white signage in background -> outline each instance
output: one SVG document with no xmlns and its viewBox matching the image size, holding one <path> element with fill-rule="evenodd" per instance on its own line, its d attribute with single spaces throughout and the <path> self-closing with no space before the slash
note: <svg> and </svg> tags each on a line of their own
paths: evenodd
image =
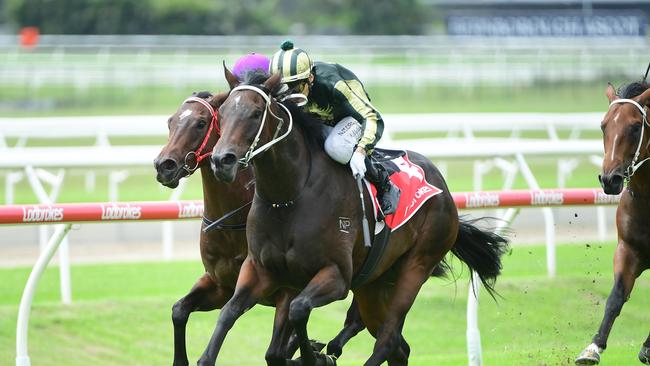
<svg viewBox="0 0 650 366">
<path fill-rule="evenodd" d="M 524 37 L 612 37 L 629 36 L 636 37 L 645 35 L 646 22 L 644 16 L 633 14 L 624 14 L 612 12 L 605 12 L 588 16 L 579 14 L 573 15 L 547 13 L 534 15 L 517 13 L 490 16 L 482 15 L 451 15 L 446 18 L 447 33 L 451 35 L 465 35 L 505 37 L 503 36 Z"/>
<path fill-rule="evenodd" d="M 23 212 L 23 222 L 54 222 L 63 220 L 63 208 L 57 208 L 49 206 L 47 207 L 41 207 L 35 206 L 31 208 L 25 206 L 22 208 Z"/>
<path fill-rule="evenodd" d="M 198 205 L 193 202 L 188 203 L 184 203 L 178 202 L 179 212 L 179 218 L 197 218 L 202 216 L 204 211 L 203 205 Z"/>
<path fill-rule="evenodd" d="M 494 193 L 472 193 L 466 195 L 466 208 L 471 208 L 494 207 L 498 207 L 500 203 L 500 199 L 498 194 Z"/>
<path fill-rule="evenodd" d="M 101 218 L 103 220 L 138 220 L 141 216 L 141 206 L 133 206 L 127 203 L 125 204 L 117 204 L 107 205 L 101 204 L 102 215 Z"/>
<path fill-rule="evenodd" d="M 537 191 L 531 193 L 531 205 L 536 206 L 543 205 L 541 206 L 556 205 L 562 205 L 564 201 L 564 194 L 561 192 L 551 192 Z"/>
<path fill-rule="evenodd" d="M 621 194 L 617 195 L 608 195 L 603 192 L 598 190 L 599 191 L 595 191 L 595 195 L 594 202 L 596 204 L 615 204 L 619 202 L 621 197 Z"/>
</svg>

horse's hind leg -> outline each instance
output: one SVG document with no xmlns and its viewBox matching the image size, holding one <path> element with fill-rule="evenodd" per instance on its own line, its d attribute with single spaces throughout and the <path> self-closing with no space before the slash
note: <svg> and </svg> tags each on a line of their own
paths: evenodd
<svg viewBox="0 0 650 366">
<path fill-rule="evenodd" d="M 438 258 L 423 255 L 413 251 L 402 262 L 396 283 L 394 293 L 391 299 L 386 319 L 379 330 L 372 354 L 364 365 L 367 366 L 377 366 L 388 359 L 400 345 L 402 340 L 401 329 L 407 313 L 410 309 L 422 285 L 428 278 L 435 264 L 437 264 L 442 257 Z"/>
<path fill-rule="evenodd" d="M 638 355 L 639 359 L 642 363 L 650 365 L 650 334 L 644 343 Z"/>
<path fill-rule="evenodd" d="M 186 326 L 190 313 L 196 311 L 210 311 L 223 306 L 232 295 L 232 291 L 225 290 L 217 285 L 206 272 L 195 284 L 188 294 L 176 302 L 172 308 L 172 318 L 174 329 L 174 366 L 186 366 L 189 364 L 186 350 Z"/>
<path fill-rule="evenodd" d="M 400 346 L 396 348 L 392 354 L 388 356 L 387 362 L 388 366 L 408 366 L 408 360 L 410 353 L 410 347 L 402 335 L 401 337 Z"/>
<path fill-rule="evenodd" d="M 627 244 L 622 241 L 618 244 L 614 258 L 614 263 L 615 283 L 607 299 L 604 316 L 601 322 L 598 332 L 593 338 L 592 343 L 585 349 L 581 353 L 575 361 L 576 365 L 594 365 L 599 363 L 600 359 L 600 353 L 606 349 L 607 344 L 607 340 L 615 320 L 620 313 L 624 303 L 628 300 L 636 279 L 641 273 L 639 262 L 637 255 Z"/>
<path fill-rule="evenodd" d="M 384 300 L 393 297 L 394 291 L 394 287 L 384 282 L 380 279 L 372 283 L 365 285 L 361 288 L 355 290 L 355 298 L 359 312 L 371 335 L 376 338 L 387 317 L 389 304 Z M 410 352 L 410 348 L 404 338 L 400 334 L 398 344 L 394 349 L 387 357 L 388 366 L 400 366 L 407 365 Z M 400 323 L 400 333 L 403 323 L 403 318 Z"/>
<path fill-rule="evenodd" d="M 340 331 L 338 335 L 327 344 L 327 354 L 336 356 L 337 358 L 341 356 L 343 348 L 347 342 L 365 328 L 365 325 L 362 320 L 358 307 L 356 298 L 354 298 L 348 310 L 344 324 L 344 328 Z"/>
</svg>

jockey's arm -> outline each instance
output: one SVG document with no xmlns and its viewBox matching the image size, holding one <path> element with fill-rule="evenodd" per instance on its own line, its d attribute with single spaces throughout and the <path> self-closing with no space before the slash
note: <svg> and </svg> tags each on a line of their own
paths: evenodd
<svg viewBox="0 0 650 366">
<path fill-rule="evenodd" d="M 365 151 L 367 154 L 371 152 L 375 145 L 381 137 L 383 132 L 383 121 L 379 113 L 370 102 L 362 85 L 358 80 L 340 80 L 335 85 L 335 97 L 339 99 L 342 107 L 346 110 L 346 114 L 356 119 L 363 127 L 363 134 L 357 146 Z"/>
</svg>

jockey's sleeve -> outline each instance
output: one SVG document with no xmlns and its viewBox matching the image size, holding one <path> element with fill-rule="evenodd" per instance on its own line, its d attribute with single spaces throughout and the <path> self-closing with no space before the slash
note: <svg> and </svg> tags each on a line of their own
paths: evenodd
<svg viewBox="0 0 650 366">
<path fill-rule="evenodd" d="M 336 97 L 340 100 L 341 105 L 346 111 L 348 115 L 356 119 L 363 127 L 363 134 L 357 146 L 363 147 L 366 151 L 370 152 L 381 137 L 384 129 L 382 117 L 377 110 L 371 103 L 361 83 L 357 80 L 340 80 L 334 85 Z"/>
</svg>

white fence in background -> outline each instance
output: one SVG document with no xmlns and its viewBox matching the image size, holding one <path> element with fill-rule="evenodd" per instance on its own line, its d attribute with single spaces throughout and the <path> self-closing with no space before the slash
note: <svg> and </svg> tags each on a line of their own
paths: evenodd
<svg viewBox="0 0 650 366">
<path fill-rule="evenodd" d="M 599 165 L 602 153 L 601 139 L 580 139 L 581 135 L 597 133 L 602 113 L 551 114 L 537 113 L 531 114 L 518 113 L 514 114 L 406 114 L 384 115 L 387 127 L 381 147 L 404 148 L 419 152 L 436 160 L 445 175 L 446 160 L 457 158 L 474 160 L 473 190 L 483 190 L 483 177 L 496 168 L 504 177 L 502 190 L 511 189 L 517 175 L 521 174 L 530 189 L 539 189 L 539 185 L 525 158 L 535 156 L 557 156 L 558 187 L 562 189 L 573 171 L 582 162 Z M 109 200 L 118 201 L 119 185 L 127 178 L 132 169 L 150 169 L 153 184 L 153 169 L 152 164 L 167 136 L 166 116 L 116 116 L 110 117 L 6 118 L 0 119 L 0 171 L 5 172 L 5 203 L 13 203 L 15 188 L 25 177 L 41 204 L 56 202 L 67 171 L 84 169 L 88 185 L 94 184 L 96 170 L 109 170 Z M 95 145 L 68 147 L 29 147 L 30 139 L 51 139 L 54 146 L 58 138 L 93 138 Z M 131 146 L 112 146 L 109 139 L 134 136 L 160 138 L 161 145 Z M 551 208 L 542 208 L 545 222 L 546 244 L 550 246 L 555 242 L 554 218 Z M 168 259 L 172 257 L 173 235 L 170 224 L 165 222 L 163 232 L 163 256 Z M 598 234 L 600 240 L 606 240 L 605 210 L 600 206 L 597 210 Z M 182 185 L 169 198 L 177 200 L 182 193 Z M 46 245 L 47 231 L 40 234 L 42 248 Z M 555 267 L 549 261 L 548 272 L 551 277 L 555 274 Z M 497 134 L 502 137 L 480 137 L 487 133 Z M 533 133 L 536 138 L 522 138 L 526 133 Z"/>
<path fill-rule="evenodd" d="M 308 50 L 314 59 L 342 63 L 352 70 L 367 84 L 392 84 L 418 87 L 422 85 L 450 85 L 464 87 L 483 84 L 528 85 L 537 81 L 599 81 L 614 78 L 639 79 L 645 70 L 650 42 L 647 37 L 570 38 L 516 37 L 509 38 L 448 36 L 292 36 L 296 46 Z M 127 87 L 153 85 L 177 86 L 183 88 L 195 84 L 204 85 L 206 80 L 214 80 L 214 86 L 224 85 L 221 69 L 222 59 L 230 66 L 239 56 L 253 51 L 270 55 L 276 51 L 286 36 L 161 36 L 108 35 L 102 36 L 42 35 L 38 48 L 26 50 L 19 48 L 17 36 L 0 36 L 0 84 L 23 85 L 32 90 L 51 84 L 74 85 L 79 91 L 91 86 L 117 85 Z"/>
</svg>

